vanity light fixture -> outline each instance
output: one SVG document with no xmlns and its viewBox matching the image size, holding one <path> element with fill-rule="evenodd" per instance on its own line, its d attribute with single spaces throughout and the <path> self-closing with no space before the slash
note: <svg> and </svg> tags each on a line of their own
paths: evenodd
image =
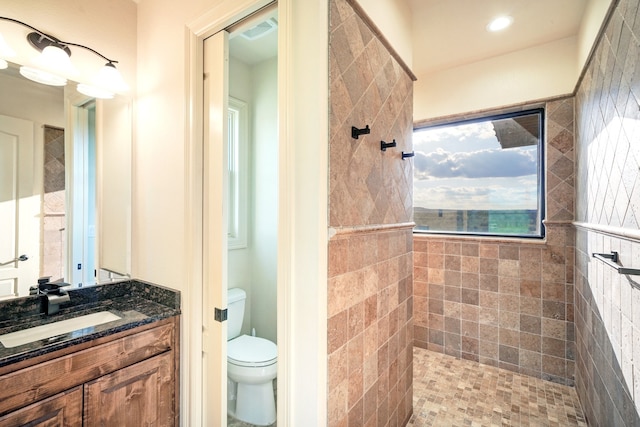
<svg viewBox="0 0 640 427">
<path fill-rule="evenodd" d="M 497 32 L 507 28 L 513 23 L 513 18 L 507 15 L 503 15 L 493 19 L 486 27 L 487 31 L 492 32 Z"/>
<path fill-rule="evenodd" d="M 71 53 L 70 46 L 82 48 L 89 51 L 103 59 L 107 62 L 98 72 L 95 78 L 88 84 L 82 83 L 77 86 L 78 92 L 97 98 L 113 98 L 114 93 L 128 90 L 128 86 L 115 66 L 118 61 L 108 58 L 90 47 L 75 43 L 64 41 L 41 31 L 30 25 L 15 19 L 0 16 L 0 19 L 12 22 L 28 28 L 34 31 L 27 35 L 27 40 L 32 47 L 41 52 L 40 56 L 30 65 L 20 67 L 20 74 L 29 79 L 39 83 L 56 86 L 62 86 L 66 85 L 68 77 L 75 78 L 79 74 L 70 59 Z M 0 69 L 8 56 L 7 52 L 11 51 L 0 34 Z"/>
</svg>

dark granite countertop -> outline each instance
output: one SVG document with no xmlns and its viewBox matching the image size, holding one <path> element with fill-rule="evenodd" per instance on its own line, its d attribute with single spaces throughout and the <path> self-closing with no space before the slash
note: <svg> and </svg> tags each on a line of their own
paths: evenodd
<svg viewBox="0 0 640 427">
<path fill-rule="evenodd" d="M 125 281 L 69 290 L 70 301 L 60 305 L 59 313 L 47 316 L 41 313 L 41 296 L 32 296 L 4 301 L 0 301 L 0 335 L 42 325 L 102 311 L 108 311 L 122 318 L 104 324 L 77 330 L 49 338 L 6 349 L 0 342 L 0 366 L 3 366 L 105 336 L 146 324 L 151 323 L 180 314 L 180 292 L 160 286 L 135 280 Z"/>
</svg>

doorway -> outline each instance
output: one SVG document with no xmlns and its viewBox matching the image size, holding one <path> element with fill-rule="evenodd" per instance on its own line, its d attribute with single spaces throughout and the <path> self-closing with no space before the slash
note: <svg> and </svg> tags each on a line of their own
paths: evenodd
<svg viewBox="0 0 640 427">
<path fill-rule="evenodd" d="M 247 293 L 241 335 L 254 335 L 277 343 L 277 276 L 279 155 L 278 124 L 277 10 L 274 4 L 249 16 L 204 40 L 204 101 L 203 192 L 203 348 L 203 425 L 232 425 L 233 418 L 226 419 L 227 409 L 235 406 L 235 395 L 227 402 L 226 344 L 228 339 L 226 324 L 216 319 L 215 310 L 227 308 L 227 288 L 241 288 Z"/>
<path fill-rule="evenodd" d="M 289 0 L 278 0 L 279 35 L 278 48 L 279 193 L 278 246 L 278 348 L 277 413 L 279 425 L 326 425 L 327 371 L 327 243 L 329 234 L 327 216 L 328 184 L 328 147 L 326 131 L 329 127 L 328 82 L 328 2 L 313 2 L 314 8 Z M 205 425 L 204 412 L 214 413 L 221 404 L 220 394 L 214 395 L 217 390 L 205 389 L 205 372 L 203 352 L 214 352 L 210 349 L 220 341 L 207 340 L 203 332 L 206 317 L 214 314 L 204 311 L 205 283 L 204 270 L 206 248 L 204 222 L 205 203 L 203 189 L 210 184 L 203 171 L 203 136 L 207 134 L 203 101 L 203 47 L 205 39 L 272 2 L 268 0 L 239 0 L 215 5 L 187 24 L 189 60 L 188 101 L 190 125 L 188 131 L 187 248 L 191 261 L 187 274 L 190 285 L 185 291 L 184 339 L 186 348 L 182 372 L 186 378 L 182 402 L 187 414 L 189 425 Z M 220 419 L 215 425 L 224 425 L 227 419 Z"/>
</svg>

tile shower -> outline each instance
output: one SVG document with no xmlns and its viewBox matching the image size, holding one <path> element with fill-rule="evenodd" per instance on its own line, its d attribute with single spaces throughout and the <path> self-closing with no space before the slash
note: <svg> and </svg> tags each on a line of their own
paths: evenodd
<svg viewBox="0 0 640 427">
<path fill-rule="evenodd" d="M 417 346 L 564 384 L 575 386 L 587 423 L 594 426 L 640 426 L 640 369 L 636 361 L 640 358 L 640 279 L 636 276 L 625 276 L 591 256 L 595 252 L 619 251 L 621 266 L 640 269 L 640 108 L 640 6 L 637 0 L 613 1 L 601 34 L 573 97 L 547 102 L 547 162 L 546 189 L 547 203 L 546 242 L 430 237 L 414 237 L 414 333 Z"/>
<path fill-rule="evenodd" d="M 545 223 L 546 241 L 419 235 L 414 236 L 414 333 L 417 346 L 568 385 L 573 384 L 575 346 L 573 320 L 573 280 L 574 234 L 572 225 L 574 201 L 573 97 L 545 102 L 545 143 L 547 219 Z"/>
</svg>

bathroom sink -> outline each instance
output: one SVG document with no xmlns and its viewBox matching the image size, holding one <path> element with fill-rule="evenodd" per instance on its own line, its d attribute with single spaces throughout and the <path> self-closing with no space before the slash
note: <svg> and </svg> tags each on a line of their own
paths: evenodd
<svg viewBox="0 0 640 427">
<path fill-rule="evenodd" d="M 69 319 L 30 328 L 18 331 L 0 335 L 0 342 L 6 348 L 11 348 L 75 331 L 121 319 L 121 317 L 108 311 L 103 311 Z"/>
</svg>

